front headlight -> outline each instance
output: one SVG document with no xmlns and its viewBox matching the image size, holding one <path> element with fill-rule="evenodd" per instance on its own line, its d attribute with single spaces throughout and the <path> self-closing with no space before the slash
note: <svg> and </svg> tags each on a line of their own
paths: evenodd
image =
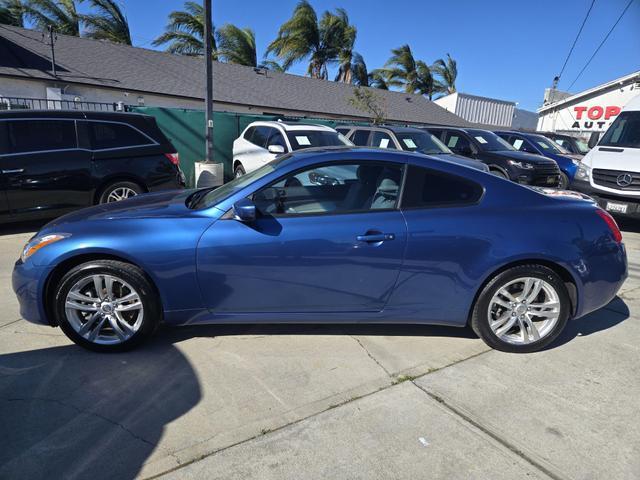
<svg viewBox="0 0 640 480">
<path fill-rule="evenodd" d="M 535 165 L 525 162 L 512 160 L 508 160 L 508 163 L 513 166 L 518 168 L 525 169 L 533 169 Z"/>
<path fill-rule="evenodd" d="M 69 237 L 71 234 L 46 234 L 48 235 L 39 236 L 32 239 L 25 245 L 22 251 L 21 257 L 21 261 L 24 262 L 31 256 L 39 250 L 44 247 L 51 244 Z"/>
<path fill-rule="evenodd" d="M 588 181 L 590 177 L 591 172 L 591 168 L 585 164 L 581 163 L 578 167 L 575 177 L 580 180 Z"/>
<path fill-rule="evenodd" d="M 571 159 L 572 163 L 577 166 L 581 165 L 581 161 L 576 159 Z"/>
</svg>

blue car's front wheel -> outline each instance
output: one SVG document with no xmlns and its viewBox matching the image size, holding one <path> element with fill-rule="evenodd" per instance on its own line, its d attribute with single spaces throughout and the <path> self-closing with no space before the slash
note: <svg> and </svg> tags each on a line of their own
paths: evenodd
<svg viewBox="0 0 640 480">
<path fill-rule="evenodd" d="M 79 265 L 70 270 L 60 281 L 55 291 L 55 311 L 58 323 L 67 336 L 77 344 L 86 348 L 99 351 L 121 351 L 134 347 L 152 333 L 159 317 L 158 299 L 155 290 L 143 272 L 136 266 L 123 262 L 108 260 L 96 260 Z"/>
</svg>

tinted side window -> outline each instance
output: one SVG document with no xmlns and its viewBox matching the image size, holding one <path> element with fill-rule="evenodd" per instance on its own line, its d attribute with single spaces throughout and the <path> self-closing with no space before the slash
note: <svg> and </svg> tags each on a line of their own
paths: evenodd
<svg viewBox="0 0 640 480">
<path fill-rule="evenodd" d="M 244 139 L 245 139 L 251 142 L 252 140 L 252 135 L 253 135 L 255 131 L 255 127 L 251 127 L 247 129 L 244 135 Z"/>
<path fill-rule="evenodd" d="M 145 145 L 154 143 L 147 137 L 137 130 L 126 124 L 99 122 L 87 122 L 90 138 L 93 149 L 97 150 Z"/>
<path fill-rule="evenodd" d="M 357 146 L 366 146 L 370 132 L 371 131 L 365 130 L 356 130 L 352 135 L 351 141 Z"/>
<path fill-rule="evenodd" d="M 268 141 L 268 146 L 271 145 L 277 145 L 281 146 L 285 148 L 285 152 L 287 148 L 286 143 L 284 137 L 278 130 L 274 128 Z"/>
<path fill-rule="evenodd" d="M 336 127 L 335 130 L 341 134 L 346 136 L 350 129 L 348 128 L 340 127 Z"/>
<path fill-rule="evenodd" d="M 7 127 L 6 122 L 0 122 L 0 155 L 10 153 L 9 147 L 9 143 L 7 131 Z"/>
<path fill-rule="evenodd" d="M 262 126 L 257 126 L 251 139 L 252 143 L 260 147 L 265 148 L 268 139 L 270 135 L 272 130 L 270 127 Z"/>
<path fill-rule="evenodd" d="M 16 120 L 6 122 L 7 134 L 10 153 L 17 153 L 71 149 L 77 148 L 75 126 L 75 121 L 62 120 L 58 121 L 54 120 Z"/>
<path fill-rule="evenodd" d="M 445 143 L 448 147 L 454 151 L 458 152 L 463 151 L 467 151 L 471 150 L 471 144 L 469 140 L 460 133 L 453 131 L 455 132 L 447 132 L 445 136 Z"/>
<path fill-rule="evenodd" d="M 464 178 L 449 174 L 416 166 L 409 165 L 401 204 L 403 208 L 411 208 L 466 205 L 477 202 L 482 197 L 483 189 L 479 184 Z"/>
<path fill-rule="evenodd" d="M 511 136 L 508 140 L 511 145 L 517 150 L 530 153 L 537 153 L 536 149 L 529 143 L 529 141 L 523 138 L 515 136 Z"/>
<path fill-rule="evenodd" d="M 374 131 L 371 136 L 371 140 L 370 142 L 371 146 L 381 148 L 386 148 L 395 149 L 395 145 L 390 135 L 384 132 Z"/>
</svg>

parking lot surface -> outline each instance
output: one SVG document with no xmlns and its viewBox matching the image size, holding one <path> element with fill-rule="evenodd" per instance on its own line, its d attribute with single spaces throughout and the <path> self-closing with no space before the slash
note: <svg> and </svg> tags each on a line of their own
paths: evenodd
<svg viewBox="0 0 640 480">
<path fill-rule="evenodd" d="M 162 329 L 152 340 L 136 351 L 113 355 L 92 354 L 74 345 L 58 330 L 21 321 L 10 283 L 11 268 L 30 232 L 13 231 L 0 237 L 0 431 L 4 440 L 0 455 L 0 478 L 260 478 L 484 478 L 597 478 L 640 479 L 640 325 L 640 226 L 623 225 L 631 273 L 618 298 L 604 309 L 570 323 L 560 339 L 544 351 L 524 356 L 491 351 L 468 329 L 408 326 L 214 326 Z"/>
</svg>

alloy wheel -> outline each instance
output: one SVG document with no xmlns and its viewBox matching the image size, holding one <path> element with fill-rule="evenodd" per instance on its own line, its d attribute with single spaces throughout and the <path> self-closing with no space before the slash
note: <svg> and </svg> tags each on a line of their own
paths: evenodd
<svg viewBox="0 0 640 480">
<path fill-rule="evenodd" d="M 546 337 L 553 329 L 560 317 L 561 307 L 558 293 L 552 285 L 543 279 L 532 277 L 523 277 L 511 281 L 497 290 L 489 303 L 488 311 L 489 325 L 494 334 L 501 340 L 511 344 L 521 345 L 533 343 Z"/>
<path fill-rule="evenodd" d="M 104 345 L 110 345 L 122 343 L 130 339 L 140 328 L 143 322 L 144 314 L 144 307 L 140 296 L 131 285 L 116 276 L 104 274 L 93 274 L 82 278 L 73 285 L 67 294 L 65 301 L 65 311 L 68 322 L 79 335 L 92 343 Z"/>
<path fill-rule="evenodd" d="M 119 201 L 132 197 L 137 195 L 137 192 L 132 189 L 128 187 L 119 187 L 110 192 L 107 198 L 107 203 Z"/>
</svg>

